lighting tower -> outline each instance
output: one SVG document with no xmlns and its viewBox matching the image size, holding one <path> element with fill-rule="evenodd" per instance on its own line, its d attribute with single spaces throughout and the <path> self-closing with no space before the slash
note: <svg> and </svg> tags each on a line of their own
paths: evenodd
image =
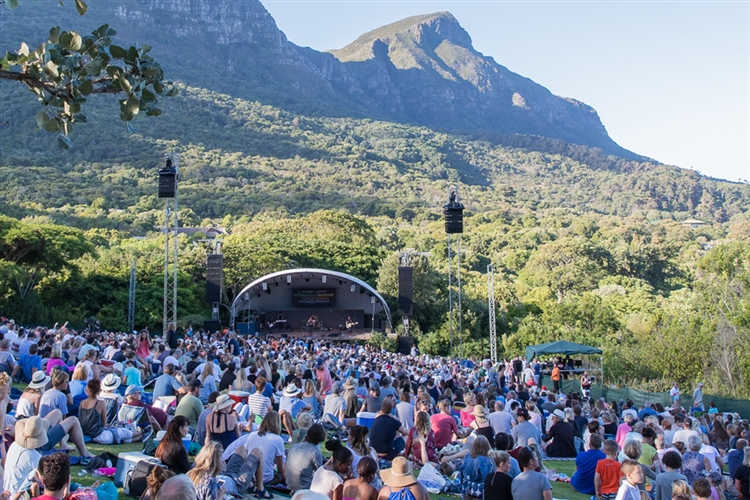
<svg viewBox="0 0 750 500">
<path fill-rule="evenodd" d="M 490 342 L 490 355 L 493 366 L 497 363 L 497 340 L 495 308 L 494 279 L 494 270 L 492 264 L 487 266 L 488 286 L 488 300 L 489 320 Z"/>
<path fill-rule="evenodd" d="M 136 261 L 135 259 L 131 261 L 130 269 L 129 292 L 128 317 L 129 333 L 134 331 L 135 327 L 135 318 L 136 284 Z"/>
<path fill-rule="evenodd" d="M 457 329 L 460 341 L 459 357 L 462 357 L 462 346 L 463 342 L 462 329 L 461 284 L 460 270 L 461 262 L 461 235 L 463 231 L 463 215 L 464 205 L 459 202 L 458 191 L 456 187 L 450 187 L 448 203 L 443 208 L 445 227 L 448 239 L 448 273 L 449 303 L 450 341 L 451 357 L 453 353 L 454 315 L 456 316 Z M 457 243 L 456 266 L 452 266 L 452 238 L 454 234 L 459 235 L 455 238 Z"/>
<path fill-rule="evenodd" d="M 178 196 L 177 192 L 178 180 L 178 154 L 167 154 L 165 167 L 159 170 L 159 185 L 158 198 L 165 198 L 165 218 L 164 233 L 165 239 L 164 262 L 164 298 L 163 321 L 163 332 L 166 336 L 170 324 L 177 325 L 177 286 L 178 264 Z"/>
</svg>

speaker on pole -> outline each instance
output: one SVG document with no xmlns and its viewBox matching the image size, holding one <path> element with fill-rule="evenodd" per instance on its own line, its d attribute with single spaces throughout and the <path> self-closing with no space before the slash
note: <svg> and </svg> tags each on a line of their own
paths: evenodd
<svg viewBox="0 0 750 500">
<path fill-rule="evenodd" d="M 159 176 L 158 193 L 158 198 L 175 198 L 176 194 L 178 177 L 178 173 L 173 163 L 171 158 L 167 158 L 166 166 L 158 171 Z"/>
<path fill-rule="evenodd" d="M 209 253 L 207 263 L 206 303 L 216 303 L 221 302 L 221 291 L 223 276 L 223 255 L 219 254 L 210 254 Z"/>
<path fill-rule="evenodd" d="M 214 333 L 220 330 L 221 328 L 221 324 L 219 320 L 204 320 L 204 330 L 208 333 Z"/>
<path fill-rule="evenodd" d="M 399 285 L 398 306 L 399 314 L 403 316 L 411 316 L 413 313 L 413 267 L 401 266 L 398 269 Z"/>
</svg>

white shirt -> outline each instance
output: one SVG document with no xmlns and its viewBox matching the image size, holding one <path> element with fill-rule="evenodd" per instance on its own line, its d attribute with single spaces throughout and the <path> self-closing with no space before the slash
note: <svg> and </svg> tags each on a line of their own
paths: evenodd
<svg viewBox="0 0 750 500">
<path fill-rule="evenodd" d="M 685 447 L 689 449 L 688 444 L 689 437 L 694 435 L 697 436 L 697 432 L 691 429 L 690 430 L 686 429 L 680 429 L 674 433 L 674 435 L 672 439 L 672 443 L 678 442 L 682 442 L 685 446 Z"/>
<path fill-rule="evenodd" d="M 317 493 L 325 495 L 329 498 L 333 498 L 333 493 L 338 486 L 339 485 L 343 484 L 343 479 L 335 472 L 325 469 L 325 467 L 321 467 L 315 471 L 311 484 L 310 490 Z"/>
<path fill-rule="evenodd" d="M 257 432 L 251 433 L 246 441 L 246 449 L 251 450 L 257 448 L 260 450 L 263 457 L 263 481 L 267 484 L 273 479 L 274 473 L 275 461 L 276 457 L 285 457 L 284 443 L 281 437 L 272 433 L 267 433 L 261 437 Z"/>
<path fill-rule="evenodd" d="M 166 368 L 166 366 L 171 364 L 176 366 L 179 367 L 181 366 L 178 360 L 174 357 L 170 355 L 166 357 L 163 363 L 163 367 L 162 369 Z"/>
<path fill-rule="evenodd" d="M 7 454 L 6 463 L 9 464 L 4 474 L 4 479 L 3 486 L 4 490 L 12 492 L 19 492 L 28 489 L 34 479 L 41 455 L 38 451 L 21 447 L 18 443 L 14 442 L 9 449 Z"/>
</svg>

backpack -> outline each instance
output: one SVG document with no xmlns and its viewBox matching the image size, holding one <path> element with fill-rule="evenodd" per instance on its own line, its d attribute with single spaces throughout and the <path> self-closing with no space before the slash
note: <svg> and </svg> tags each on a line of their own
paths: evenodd
<svg viewBox="0 0 750 500">
<path fill-rule="evenodd" d="M 135 468 L 127 472 L 123 485 L 123 490 L 126 495 L 135 498 L 140 498 L 147 488 L 147 478 L 148 476 L 154 468 L 159 467 L 166 468 L 166 466 L 155 461 L 150 461 L 142 460 L 137 463 Z"/>
</svg>

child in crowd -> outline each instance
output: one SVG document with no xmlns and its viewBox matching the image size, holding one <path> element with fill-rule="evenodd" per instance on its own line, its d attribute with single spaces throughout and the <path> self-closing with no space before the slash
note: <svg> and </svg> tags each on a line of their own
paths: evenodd
<svg viewBox="0 0 750 500">
<path fill-rule="evenodd" d="M 605 441 L 603 447 L 606 458 L 597 462 L 595 473 L 595 484 L 596 496 L 598 500 L 613 500 L 616 498 L 620 484 L 620 479 L 623 475 L 620 464 L 617 460 L 618 449 L 617 442 L 611 439 Z"/>
<path fill-rule="evenodd" d="M 70 469 L 69 458 L 66 453 L 58 452 L 41 458 L 36 473 L 38 479 L 44 487 L 44 494 L 40 496 L 35 497 L 34 500 L 59 500 L 64 498 L 68 495 L 70 488 Z"/>
<path fill-rule="evenodd" d="M 621 468 L 625 479 L 620 486 L 616 496 L 616 500 L 641 500 L 641 498 L 638 485 L 644 481 L 644 475 L 640 465 L 637 460 L 627 459 L 622 464 Z"/>
</svg>

